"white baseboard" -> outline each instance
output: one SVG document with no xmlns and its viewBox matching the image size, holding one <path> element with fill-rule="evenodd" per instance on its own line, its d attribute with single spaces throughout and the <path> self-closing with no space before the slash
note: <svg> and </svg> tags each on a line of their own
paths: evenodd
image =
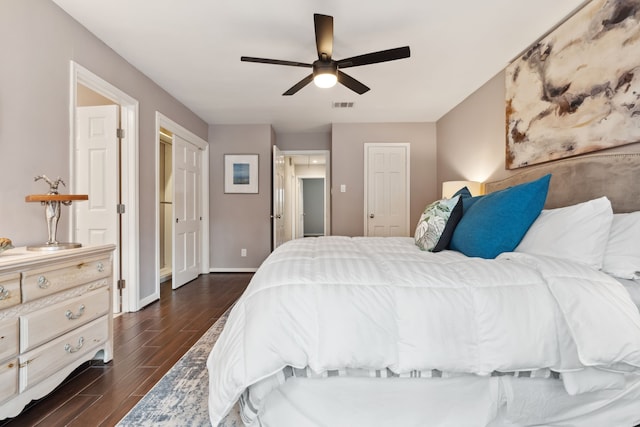
<svg viewBox="0 0 640 427">
<path fill-rule="evenodd" d="M 170 269 L 169 268 L 166 272 L 163 268 L 160 272 L 160 283 L 163 283 L 167 281 L 172 280 L 172 274 Z"/>
<path fill-rule="evenodd" d="M 257 268 L 211 268 L 210 271 L 212 273 L 229 273 L 240 272 L 244 273 L 255 272 L 257 271 Z"/>
</svg>

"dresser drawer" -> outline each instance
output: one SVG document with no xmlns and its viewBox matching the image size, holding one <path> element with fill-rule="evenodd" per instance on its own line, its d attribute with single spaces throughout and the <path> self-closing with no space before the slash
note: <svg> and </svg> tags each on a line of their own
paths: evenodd
<svg viewBox="0 0 640 427">
<path fill-rule="evenodd" d="M 8 318 L 10 319 L 0 320 L 0 362 L 18 354 L 18 338 L 19 334 L 18 323 L 18 318 Z"/>
<path fill-rule="evenodd" d="M 63 334 L 103 315 L 108 313 L 110 304 L 110 291 L 105 287 L 47 307 L 20 317 L 20 352 L 24 353 L 43 343 Z"/>
<path fill-rule="evenodd" d="M 0 403 L 17 394 L 18 392 L 18 359 L 13 359 L 0 364 Z"/>
<path fill-rule="evenodd" d="M 0 310 L 16 305 L 21 304 L 20 279 L 20 274 L 17 273 L 0 275 Z"/>
<path fill-rule="evenodd" d="M 84 358 L 94 352 L 102 344 L 108 340 L 109 316 L 104 316 L 92 322 L 62 336 L 29 352 L 19 356 L 20 378 L 20 392 L 23 392 L 30 387 L 47 378 L 54 373 L 75 361 Z"/>
<path fill-rule="evenodd" d="M 74 287 L 80 285 L 109 277 L 112 272 L 111 257 L 89 258 L 78 262 L 53 265 L 46 268 L 29 270 L 22 273 L 22 293 L 23 303 Z"/>
</svg>

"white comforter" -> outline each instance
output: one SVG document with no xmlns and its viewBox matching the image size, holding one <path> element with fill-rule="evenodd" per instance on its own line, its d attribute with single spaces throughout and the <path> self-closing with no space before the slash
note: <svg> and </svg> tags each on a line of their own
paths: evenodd
<svg viewBox="0 0 640 427">
<path fill-rule="evenodd" d="M 515 253 L 504 254 L 495 260 L 468 258 L 456 252 L 446 251 L 436 254 L 420 251 L 410 238 L 365 238 L 325 237 L 290 241 L 274 251 L 263 264 L 232 311 L 225 327 L 208 360 L 210 379 L 209 409 L 212 425 L 217 425 L 248 386 L 279 371 L 287 365 L 299 368 L 308 367 L 317 372 L 342 368 L 389 369 L 399 374 L 434 369 L 483 375 L 496 371 L 530 370 L 544 368 L 575 374 L 587 366 L 609 371 L 631 371 L 640 365 L 640 315 L 622 285 L 604 274 L 573 262 Z"/>
</svg>

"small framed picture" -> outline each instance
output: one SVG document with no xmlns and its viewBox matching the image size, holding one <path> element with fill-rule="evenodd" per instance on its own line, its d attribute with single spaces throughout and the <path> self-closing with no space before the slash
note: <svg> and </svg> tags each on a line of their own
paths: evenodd
<svg viewBox="0 0 640 427">
<path fill-rule="evenodd" d="M 258 154 L 224 154 L 224 193 L 258 193 Z"/>
</svg>

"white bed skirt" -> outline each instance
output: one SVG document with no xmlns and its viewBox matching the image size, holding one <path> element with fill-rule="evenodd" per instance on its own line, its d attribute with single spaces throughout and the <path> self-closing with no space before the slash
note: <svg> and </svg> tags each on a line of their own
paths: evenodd
<svg viewBox="0 0 640 427">
<path fill-rule="evenodd" d="M 560 380 L 528 378 L 463 376 L 450 378 L 419 379 L 389 378 L 385 379 L 340 377 L 324 379 L 292 378 L 266 397 L 255 424 L 265 427 L 374 426 L 447 426 L 483 427 L 548 426 L 563 426 L 600 427 L 605 426 L 630 427 L 640 424 L 640 376 L 628 376 L 624 390 L 611 390 L 568 396 Z"/>
</svg>

